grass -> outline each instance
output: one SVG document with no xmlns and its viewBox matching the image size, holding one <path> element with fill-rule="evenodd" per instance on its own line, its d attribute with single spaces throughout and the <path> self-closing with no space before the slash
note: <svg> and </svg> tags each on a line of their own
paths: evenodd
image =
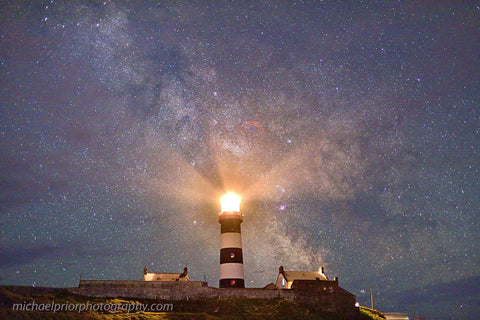
<svg viewBox="0 0 480 320">
<path fill-rule="evenodd" d="M 365 319 L 378 320 L 385 320 L 385 316 L 380 311 L 366 307 L 362 307 L 361 305 L 360 310 L 360 318 L 361 320 Z"/>
<path fill-rule="evenodd" d="M 147 299 L 125 298 L 93 298 L 73 294 L 66 290 L 49 288 L 14 287 L 0 286 L 0 319 L 50 319 L 55 320 L 80 319 L 131 320 L 156 319 L 168 319 L 172 320 L 195 319 L 209 320 L 226 319 L 238 320 L 243 319 L 307 319 L 330 320 L 339 319 L 337 315 L 321 313 L 313 309 L 294 302 L 280 299 L 258 299 L 236 298 L 209 299 L 185 301 L 168 301 Z M 39 311 L 12 311 L 12 305 L 18 303 L 25 304 L 33 301 L 37 304 L 49 304 L 53 301 L 58 304 L 66 303 L 75 304 L 84 304 L 88 302 L 92 304 L 131 304 L 140 303 L 149 305 L 166 303 L 173 304 L 173 311 L 163 312 L 115 312 L 117 313 L 93 311 L 79 313 L 74 311 L 53 312 Z M 377 311 L 360 307 L 360 320 L 384 320 L 383 315 Z"/>
</svg>

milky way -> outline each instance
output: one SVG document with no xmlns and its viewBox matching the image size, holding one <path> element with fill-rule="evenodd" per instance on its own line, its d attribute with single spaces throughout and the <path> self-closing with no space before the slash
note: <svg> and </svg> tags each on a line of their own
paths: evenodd
<svg viewBox="0 0 480 320">
<path fill-rule="evenodd" d="M 450 3 L 368 2 L 345 4 L 334 2 L 105 2 L 9 1 L 0 7 L 0 283 L 45 286 L 77 286 L 79 276 L 88 279 L 141 279 L 144 264 L 155 272 L 179 272 L 188 265 L 192 279 L 218 284 L 220 196 L 229 189 L 242 195 L 245 278 L 248 287 L 260 287 L 275 281 L 280 264 L 291 270 L 315 270 L 323 264 L 329 277 L 338 276 L 342 286 L 355 294 L 360 303 L 368 306 L 370 287 L 374 289 L 376 305 L 382 311 L 409 311 L 413 300 L 419 313 L 438 318 L 461 317 L 472 319 L 480 312 L 479 206 L 480 94 L 480 7 L 473 2 Z"/>
</svg>

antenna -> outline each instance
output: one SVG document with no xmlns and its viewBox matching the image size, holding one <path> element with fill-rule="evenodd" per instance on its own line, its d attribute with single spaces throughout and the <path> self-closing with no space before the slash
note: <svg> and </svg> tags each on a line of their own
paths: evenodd
<svg viewBox="0 0 480 320">
<path fill-rule="evenodd" d="M 370 290 L 371 305 L 371 309 L 374 309 L 373 296 L 373 288 L 371 285 Z"/>
</svg>

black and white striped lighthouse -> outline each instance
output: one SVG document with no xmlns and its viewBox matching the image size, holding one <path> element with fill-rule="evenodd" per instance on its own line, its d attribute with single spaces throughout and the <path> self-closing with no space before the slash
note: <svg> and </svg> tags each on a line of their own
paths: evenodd
<svg viewBox="0 0 480 320">
<path fill-rule="evenodd" d="M 240 202 L 241 198 L 237 195 L 232 193 L 228 193 L 221 198 L 221 211 L 219 217 L 219 222 L 221 226 L 220 264 L 220 273 L 219 288 L 245 288 L 244 277 L 243 260 L 241 236 L 241 227 L 240 225 L 243 219 L 243 215 L 240 211 Z"/>
</svg>

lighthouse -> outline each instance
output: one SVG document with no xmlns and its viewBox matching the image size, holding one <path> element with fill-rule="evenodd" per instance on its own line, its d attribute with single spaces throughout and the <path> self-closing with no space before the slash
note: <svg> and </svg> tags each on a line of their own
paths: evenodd
<svg viewBox="0 0 480 320">
<path fill-rule="evenodd" d="M 243 219 L 243 215 L 240 211 L 240 205 L 241 197 L 233 193 L 228 193 L 221 198 L 221 211 L 219 215 L 219 222 L 221 226 L 220 261 L 220 273 L 219 288 L 245 288 L 244 277 L 243 260 L 241 236 L 241 224 Z"/>
</svg>

